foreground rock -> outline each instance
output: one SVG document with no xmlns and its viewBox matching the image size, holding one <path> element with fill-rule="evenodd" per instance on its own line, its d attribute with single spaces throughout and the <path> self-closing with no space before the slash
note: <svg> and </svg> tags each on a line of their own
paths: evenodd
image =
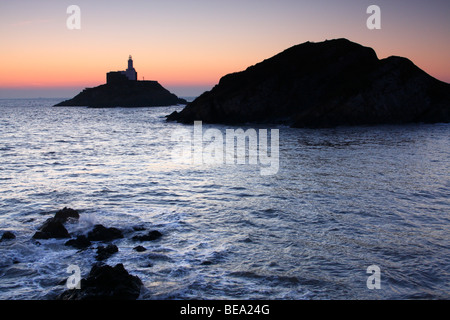
<svg viewBox="0 0 450 320">
<path fill-rule="evenodd" d="M 141 280 L 136 276 L 131 276 L 121 263 L 113 267 L 107 265 L 97 264 L 92 267 L 92 268 L 87 278 L 81 280 L 81 289 L 68 290 L 61 294 L 57 299 L 64 300 L 135 300 L 139 297 L 142 284 Z"/>
<path fill-rule="evenodd" d="M 93 88 L 88 88 L 83 91 L 72 99 L 60 103 L 55 106 L 76 106 L 99 107 L 105 108 L 116 107 L 142 107 L 167 106 L 181 104 L 186 104 L 186 100 L 181 99 L 163 87 L 156 81 L 126 81 L 118 83 L 109 83 Z"/>
<path fill-rule="evenodd" d="M 75 210 L 70 208 L 65 207 L 64 209 L 58 211 L 55 215 L 54 220 L 64 223 L 68 221 L 69 220 L 78 220 L 80 216 L 78 211 Z"/>
<path fill-rule="evenodd" d="M 147 249 L 144 247 L 139 245 L 139 246 L 134 247 L 133 250 L 135 250 L 137 252 L 145 252 Z"/>
<path fill-rule="evenodd" d="M 33 238 L 36 239 L 50 239 L 52 238 L 57 239 L 70 238 L 70 234 L 61 222 L 52 218 L 48 218 L 40 228 L 34 235 Z"/>
<path fill-rule="evenodd" d="M 6 233 L 5 231 L 0 239 L 0 243 L 1 242 L 5 240 L 12 240 L 16 238 L 15 234 L 14 233 L 10 231 L 6 231 Z"/>
<path fill-rule="evenodd" d="M 47 219 L 34 235 L 32 239 L 50 239 L 52 238 L 57 239 L 70 238 L 70 235 L 64 225 L 69 219 L 79 219 L 79 215 L 78 211 L 66 207 L 63 209 L 58 211 L 53 218 Z"/>
<path fill-rule="evenodd" d="M 340 39 L 317 43 L 305 43 L 291 48 L 244 71 L 227 75 L 209 92 L 203 94 L 183 109 L 168 116 L 168 120 L 189 123 L 199 120 L 209 123 L 224 123 L 235 124 L 251 122 L 275 122 L 297 127 L 325 127 L 341 125 L 393 124 L 425 122 L 429 123 L 450 122 L 450 85 L 431 77 L 406 58 L 394 57 L 379 60 L 374 50 L 349 41 L 345 39 Z"/>
</svg>

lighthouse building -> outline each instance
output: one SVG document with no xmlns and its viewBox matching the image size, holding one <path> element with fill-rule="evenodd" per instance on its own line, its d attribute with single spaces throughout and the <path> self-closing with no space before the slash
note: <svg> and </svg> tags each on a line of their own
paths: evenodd
<svg viewBox="0 0 450 320">
<path fill-rule="evenodd" d="M 137 81 L 137 73 L 133 66 L 133 62 L 131 54 L 129 57 L 128 64 L 128 68 L 124 71 L 119 71 L 111 72 L 107 73 L 107 83 L 116 83 L 126 81 Z"/>
</svg>

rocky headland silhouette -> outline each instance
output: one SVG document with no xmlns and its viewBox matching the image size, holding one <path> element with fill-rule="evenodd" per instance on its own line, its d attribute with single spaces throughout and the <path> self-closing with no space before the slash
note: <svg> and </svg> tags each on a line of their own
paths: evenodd
<svg viewBox="0 0 450 320">
<path fill-rule="evenodd" d="M 336 39 L 317 43 L 307 42 L 290 48 L 269 59 L 250 67 L 244 71 L 226 75 L 220 81 L 212 90 L 204 93 L 179 112 L 175 112 L 168 116 L 166 120 L 187 123 L 199 120 L 209 123 L 225 123 L 229 124 L 248 123 L 277 123 L 289 125 L 293 127 L 330 127 L 342 125 L 400 124 L 423 122 L 427 123 L 450 122 L 450 85 L 434 78 L 419 68 L 406 58 L 393 56 L 380 60 L 373 49 L 344 39 Z"/>
</svg>

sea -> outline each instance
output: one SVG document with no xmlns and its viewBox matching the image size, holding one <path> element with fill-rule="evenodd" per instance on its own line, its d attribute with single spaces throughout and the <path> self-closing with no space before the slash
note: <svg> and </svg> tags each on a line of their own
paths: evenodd
<svg viewBox="0 0 450 320">
<path fill-rule="evenodd" d="M 80 211 L 80 220 L 68 222 L 65 226 L 72 236 L 86 234 L 97 224 L 120 229 L 125 238 L 112 241 L 120 251 L 103 262 L 112 266 L 121 263 L 130 274 L 138 276 L 143 283 L 139 300 L 366 300 L 450 299 L 450 124 L 428 124 L 343 127 L 320 129 L 296 129 L 278 125 L 203 125 L 203 130 L 212 129 L 225 133 L 227 129 L 277 129 L 279 133 L 279 170 L 272 175 L 262 175 L 260 166 L 249 163 L 190 164 L 175 161 L 173 152 L 177 142 L 172 139 L 174 132 L 193 130 L 193 126 L 165 121 L 167 115 L 184 107 L 128 108 L 99 109 L 80 107 L 52 107 L 63 99 L 2 99 L 0 106 L 0 235 L 7 231 L 14 233 L 17 238 L 0 242 L 0 300 L 52 300 L 67 289 L 68 267 L 76 265 L 84 279 L 96 262 L 97 242 L 83 251 L 64 245 L 67 239 L 35 240 L 33 235 L 43 222 L 65 206 Z M 159 240 L 136 243 L 132 238 L 140 230 L 159 230 L 163 235 Z M 133 249 L 139 244 L 148 249 L 141 253 Z"/>
</svg>

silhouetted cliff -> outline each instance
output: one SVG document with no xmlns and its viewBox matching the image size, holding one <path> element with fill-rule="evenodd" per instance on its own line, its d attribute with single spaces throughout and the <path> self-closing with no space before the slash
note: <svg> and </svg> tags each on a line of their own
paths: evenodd
<svg viewBox="0 0 450 320">
<path fill-rule="evenodd" d="M 76 106 L 99 107 L 142 107 L 165 106 L 188 103 L 183 99 L 178 98 L 177 96 L 171 93 L 155 81 L 124 81 L 122 82 L 105 84 L 94 88 L 89 88 L 84 90 L 72 99 L 60 103 L 55 106 Z"/>
<path fill-rule="evenodd" d="M 351 125 L 426 122 L 450 122 L 450 85 L 431 77 L 406 58 L 394 57 L 379 60 L 374 50 L 349 41 L 345 39 L 338 39 L 319 43 L 305 43 L 293 47 L 244 71 L 224 76 L 212 90 L 203 94 L 184 108 L 181 112 L 175 112 L 169 116 L 167 120 L 188 123 L 199 120 L 210 123 L 276 122 L 290 125 L 294 127 L 323 127 L 341 125 Z"/>
</svg>

